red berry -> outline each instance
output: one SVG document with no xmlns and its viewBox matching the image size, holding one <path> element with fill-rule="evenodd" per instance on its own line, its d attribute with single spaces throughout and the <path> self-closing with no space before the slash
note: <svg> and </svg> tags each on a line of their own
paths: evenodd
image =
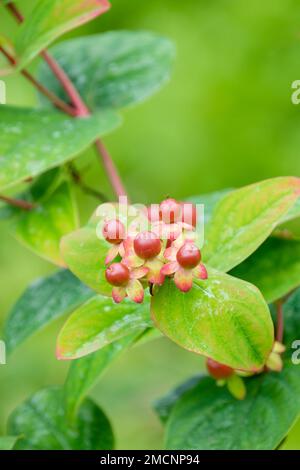
<svg viewBox="0 0 300 470">
<path fill-rule="evenodd" d="M 231 368 L 223 364 L 217 362 L 210 358 L 208 358 L 206 363 L 207 369 L 210 375 L 214 378 L 218 380 L 227 378 L 233 374 L 234 370 Z"/>
<path fill-rule="evenodd" d="M 181 220 L 182 222 L 193 226 L 194 227 L 196 227 L 197 221 L 197 210 L 195 205 L 191 203 L 181 203 L 182 211 L 182 215 Z"/>
<path fill-rule="evenodd" d="M 135 252 L 140 258 L 145 259 L 153 258 L 159 254 L 161 250 L 161 242 L 159 238 L 152 232 L 145 231 L 140 233 L 135 237 L 134 244 L 134 248 Z"/>
<path fill-rule="evenodd" d="M 128 267 L 121 263 L 113 263 L 106 269 L 105 274 L 107 281 L 114 286 L 121 286 L 125 284 L 129 281 L 130 275 L 130 273 Z"/>
<path fill-rule="evenodd" d="M 170 198 L 165 200 L 160 204 L 160 216 L 163 221 L 168 224 L 176 222 L 180 220 L 181 220 L 181 204 L 174 199 Z"/>
<path fill-rule="evenodd" d="M 103 235 L 104 237 L 109 243 L 114 244 L 119 244 L 125 237 L 125 229 L 123 223 L 121 222 L 117 219 L 107 221 L 104 225 L 103 230 Z"/>
<path fill-rule="evenodd" d="M 185 268 L 189 269 L 195 268 L 199 263 L 201 259 L 201 255 L 200 251 L 195 244 L 187 242 L 178 250 L 177 255 L 177 260 L 180 265 L 181 266 Z"/>
</svg>

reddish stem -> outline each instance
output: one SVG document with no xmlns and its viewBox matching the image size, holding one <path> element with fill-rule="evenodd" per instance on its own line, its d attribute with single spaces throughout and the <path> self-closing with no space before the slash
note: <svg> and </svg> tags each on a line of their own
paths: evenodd
<svg viewBox="0 0 300 470">
<path fill-rule="evenodd" d="M 76 110 L 76 116 L 81 117 L 87 116 L 91 113 L 85 104 L 77 90 L 65 72 L 56 61 L 45 49 L 41 54 L 41 55 L 47 63 L 69 97 Z M 117 170 L 112 159 L 102 141 L 98 139 L 95 143 L 95 145 L 102 158 L 103 164 L 108 176 L 115 193 L 119 197 L 127 194 Z M 24 17 L 12 1 L 7 6 L 8 9 L 17 20 L 20 23 L 24 21 Z"/>
<path fill-rule="evenodd" d="M 95 141 L 95 145 L 99 153 L 102 157 L 102 161 L 104 166 L 107 173 L 110 177 L 110 181 L 115 193 L 118 197 L 123 196 L 127 196 L 127 194 L 117 170 L 114 163 L 102 141 L 99 139 Z"/>
<path fill-rule="evenodd" d="M 277 327 L 276 340 L 281 343 L 282 343 L 283 338 L 284 324 L 283 306 L 283 302 L 282 299 L 279 299 L 276 304 L 277 314 Z"/>
<path fill-rule="evenodd" d="M 81 117 L 88 116 L 90 113 L 84 102 L 82 100 L 77 90 L 65 72 L 47 51 L 43 51 L 41 54 L 44 59 L 64 89 L 74 106 L 76 110 L 76 115 Z"/>
<path fill-rule="evenodd" d="M 20 208 L 23 210 L 29 211 L 33 209 L 35 206 L 35 205 L 29 202 L 23 200 L 15 199 L 2 195 L 0 195 L 0 200 L 14 207 Z"/>
<path fill-rule="evenodd" d="M 28 71 L 24 69 L 20 73 L 28 80 L 43 94 L 59 109 L 71 116 L 75 116 L 76 112 L 74 109 L 59 98 L 52 92 L 45 87 L 32 76 Z M 0 45 L 0 51 L 7 59 L 11 65 L 15 66 L 16 62 L 15 58 L 4 48 Z"/>
</svg>

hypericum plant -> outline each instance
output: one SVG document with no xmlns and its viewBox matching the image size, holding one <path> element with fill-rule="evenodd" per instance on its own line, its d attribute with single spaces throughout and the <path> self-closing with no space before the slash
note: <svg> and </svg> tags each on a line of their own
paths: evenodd
<svg viewBox="0 0 300 470">
<path fill-rule="evenodd" d="M 21 24 L 15 40 L 1 38 L 0 50 L 5 60 L 2 69 L 4 73 L 19 72 L 35 86 L 39 93 L 40 106 L 35 109 L 0 106 L 0 191 L 8 189 L 17 196 L 2 195 L 1 218 L 10 218 L 12 234 L 33 251 L 61 268 L 55 273 L 32 284 L 16 303 L 6 322 L 5 337 L 8 353 L 53 319 L 71 313 L 57 339 L 57 358 L 73 360 L 64 386 L 40 390 L 16 409 L 9 418 L 8 435 L 0 440 L 2 448 L 29 449 L 111 449 L 115 443 L 109 422 L 97 405 L 85 396 L 112 361 L 131 347 L 163 334 L 183 348 L 206 357 L 209 376 L 194 377 L 155 405 L 166 428 L 166 448 L 173 449 L 276 449 L 300 414 L 300 369 L 292 361 L 294 342 L 300 331 L 300 276 L 300 243 L 295 222 L 300 216 L 300 179 L 293 177 L 274 178 L 239 189 L 190 198 L 190 205 L 168 198 L 158 208 L 152 207 L 137 212 L 150 223 L 146 231 L 119 216 L 110 218 L 95 211 L 88 223 L 80 229 L 73 189 L 76 184 L 102 201 L 104 195 L 86 185 L 73 160 L 93 143 L 100 155 L 117 198 L 127 194 L 109 154 L 100 138 L 117 127 L 121 121 L 119 110 L 144 100 L 168 80 L 175 49 L 170 41 L 152 33 L 120 31 L 73 39 L 57 44 L 48 52 L 47 47 L 63 33 L 104 13 L 110 6 L 106 0 L 77 1 L 37 0 L 31 14 L 25 19 L 15 3 L 3 0 L 0 4 Z M 200 247 L 197 233 L 196 203 L 205 204 L 205 242 Z M 40 61 L 37 76 L 33 76 L 26 68 L 39 55 Z M 127 208 L 136 215 L 137 208 Z"/>
</svg>

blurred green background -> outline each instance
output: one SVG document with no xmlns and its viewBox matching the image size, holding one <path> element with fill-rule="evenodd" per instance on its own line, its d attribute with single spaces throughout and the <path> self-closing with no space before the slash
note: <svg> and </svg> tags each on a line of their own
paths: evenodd
<svg viewBox="0 0 300 470">
<path fill-rule="evenodd" d="M 239 186 L 265 178 L 280 175 L 300 175 L 300 107 L 291 104 L 291 83 L 300 78 L 300 9 L 297 0 L 243 0 L 152 0 L 148 2 L 137 0 L 112 0 L 112 10 L 103 17 L 67 36 L 89 34 L 114 29 L 147 29 L 156 31 L 173 39 L 177 47 L 177 59 L 172 80 L 160 93 L 142 105 L 124 112 L 124 126 L 105 140 L 119 168 L 132 199 L 137 202 L 155 202 L 168 195 L 180 198 L 228 187 Z M 163 430 L 151 407 L 153 400 L 187 377 L 203 368 L 202 358 L 180 349 L 166 339 L 162 339 L 131 351 L 109 370 L 91 395 L 105 409 L 115 428 L 118 449 L 158 449 L 163 447 Z M 55 339 L 61 325 L 58 322 L 25 344 L 9 358 L 6 366 L 0 366 L 0 432 L 5 432 L 6 417 L 17 404 L 39 388 L 52 384 L 63 383 L 68 365 L 57 361 L 54 355 Z M 0 321 L 2 325 L 10 308 L 30 281 L 51 271 L 52 267 L 27 251 L 10 237 L 7 225 L 1 222 L 0 243 Z M 21 76 L 15 75 L 6 79 L 9 103 L 31 105 L 37 101 L 34 92 Z M 103 173 L 95 161 L 93 153 L 89 152 L 79 158 L 88 182 L 108 194 L 110 190 Z M 3 33 L 14 36 L 16 25 L 1 8 L 0 13 L 0 28 Z M 96 205 L 96 201 L 78 193 L 83 222 Z M 300 423 L 293 430 L 284 447 L 300 449 Z M 24 13 L 30 11 L 31 0 L 20 2 Z"/>
</svg>

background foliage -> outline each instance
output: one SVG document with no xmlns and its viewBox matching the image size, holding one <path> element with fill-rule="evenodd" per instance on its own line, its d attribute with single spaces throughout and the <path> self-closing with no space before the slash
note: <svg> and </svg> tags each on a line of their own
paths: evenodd
<svg viewBox="0 0 300 470">
<path fill-rule="evenodd" d="M 112 29 L 147 29 L 155 31 L 173 39 L 177 46 L 177 58 L 171 84 L 144 105 L 126 112 L 124 126 L 105 139 L 118 166 L 133 199 L 142 202 L 156 202 L 169 194 L 177 198 L 185 198 L 191 195 L 229 187 L 241 186 L 268 177 L 300 173 L 299 147 L 300 141 L 300 109 L 290 103 L 291 82 L 299 78 L 300 32 L 300 10 L 296 0 L 280 0 L 252 1 L 250 5 L 239 0 L 162 0 L 149 2 L 113 0 L 110 12 L 68 36 L 91 34 Z M 203 366 L 203 360 L 178 348 L 166 339 L 159 339 L 155 347 L 146 344 L 132 350 L 113 365 L 102 382 L 92 391 L 93 398 L 103 407 L 115 426 L 118 448 L 159 448 L 162 444 L 162 428 L 150 405 L 152 401 L 191 375 L 199 373 Z M 54 383 L 63 383 L 68 364 L 57 362 L 55 358 L 55 339 L 61 324 L 56 323 L 21 347 L 8 360 L 8 366 L 0 366 L 1 403 L 0 412 L 0 425 L 3 432 L 7 416 L 16 405 L 38 389 Z M 10 237 L 6 225 L 2 222 L 0 236 L 0 279 L 1 283 L 0 314 L 2 323 L 8 310 L 30 281 L 53 268 L 22 247 Z M 34 101 L 33 91 L 23 79 L 16 75 L 6 79 L 9 104 L 31 105 Z M 108 195 L 109 188 L 90 151 L 79 159 L 85 171 L 86 179 Z M 96 203 L 93 199 L 79 194 L 82 212 L 81 217 L 84 222 Z M 0 19 L 1 31 L 13 33 L 16 29 L 14 21 L 4 14 Z M 300 448 L 300 424 L 285 443 L 285 447 Z M 28 0 L 24 6 L 24 12 L 32 3 Z"/>
</svg>

